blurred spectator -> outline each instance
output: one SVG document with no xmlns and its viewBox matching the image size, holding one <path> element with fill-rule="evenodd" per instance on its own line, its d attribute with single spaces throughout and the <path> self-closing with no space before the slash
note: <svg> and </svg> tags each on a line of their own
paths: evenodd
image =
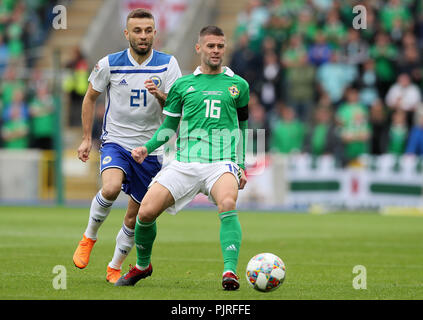
<svg viewBox="0 0 423 320">
<path fill-rule="evenodd" d="M 250 95 L 249 107 L 249 111 L 248 128 L 253 131 L 249 136 L 249 140 L 247 144 L 247 150 L 250 152 L 257 152 L 257 143 L 258 139 L 257 134 L 257 129 L 264 129 L 265 136 L 264 147 L 266 152 L 268 151 L 269 137 L 269 122 L 266 115 L 266 111 L 264 107 L 260 103 L 258 96 L 253 91 Z"/>
<path fill-rule="evenodd" d="M 245 33 L 239 37 L 236 47 L 232 55 L 229 65 L 232 70 L 237 74 L 244 78 L 252 87 L 257 79 L 258 79 L 260 70 L 262 69 L 262 62 L 260 56 L 249 48 L 249 36 Z"/>
<path fill-rule="evenodd" d="M 271 4 L 269 10 L 270 15 L 265 26 L 265 33 L 267 37 L 273 38 L 276 42 L 277 48 L 280 48 L 282 44 L 288 40 L 290 33 L 289 31 L 292 25 L 293 19 L 288 15 L 283 12 L 283 10 L 280 10 L 281 6 L 279 6 L 279 0 L 274 0 Z"/>
<path fill-rule="evenodd" d="M 332 10 L 336 10 L 339 12 L 340 18 L 344 26 L 352 26 L 354 18 L 356 14 L 354 13 L 352 9 L 355 5 L 359 4 L 363 4 L 365 3 L 357 0 L 348 0 L 338 1 L 338 0 L 333 3 Z M 368 2 L 373 1 L 371 0 Z"/>
<path fill-rule="evenodd" d="M 327 42 L 324 33 L 321 31 L 317 31 L 316 34 L 315 38 L 315 42 L 311 45 L 308 51 L 308 56 L 310 63 L 317 67 L 321 65 L 330 61 L 331 56 L 332 52 L 331 48 Z"/>
<path fill-rule="evenodd" d="M 409 129 L 412 127 L 414 119 L 414 113 L 416 109 L 422 101 L 420 89 L 419 90 L 418 86 L 412 83 L 409 74 L 403 73 L 398 76 L 396 83 L 392 85 L 387 94 L 386 99 L 386 103 L 389 108 L 394 109 L 401 109 L 405 111 L 407 120 L 407 125 Z"/>
<path fill-rule="evenodd" d="M 264 65 L 256 87 L 261 94 L 260 99 L 267 111 L 272 110 L 275 104 L 281 97 L 282 87 L 281 89 L 282 79 L 282 75 L 281 66 L 278 57 L 276 53 L 272 51 L 268 51 L 264 53 Z"/>
<path fill-rule="evenodd" d="M 399 0 L 389 0 L 387 5 L 382 6 L 380 13 L 380 18 L 382 27 L 384 31 L 389 33 L 392 35 L 395 31 L 397 29 L 403 30 L 407 29 L 410 25 L 411 19 L 411 15 L 407 7 Z"/>
<path fill-rule="evenodd" d="M 387 146 L 389 130 L 389 124 L 387 120 L 387 114 L 384 105 L 382 101 L 378 99 L 372 105 L 370 109 L 370 125 L 371 129 L 370 148 L 370 154 L 375 155 L 381 155 L 387 152 Z"/>
<path fill-rule="evenodd" d="M 352 28 L 349 28 L 347 36 L 345 42 L 341 46 L 340 51 L 341 55 L 340 59 L 344 62 L 348 64 L 358 65 L 364 63 L 368 58 L 369 54 L 369 50 L 368 45 L 365 41 L 361 39 L 359 31 Z"/>
<path fill-rule="evenodd" d="M 408 154 L 413 154 L 419 156 L 423 156 L 423 112 L 419 111 L 417 115 L 416 123 L 415 124 L 412 128 L 407 142 L 407 145 L 405 153 Z"/>
<path fill-rule="evenodd" d="M 311 10 L 307 7 L 304 7 L 299 13 L 298 17 L 292 26 L 290 31 L 291 35 L 297 35 L 303 38 L 305 43 L 310 43 L 314 41 L 316 34 L 318 30 L 318 26 L 313 15 Z"/>
<path fill-rule="evenodd" d="M 297 35 L 292 35 L 287 46 L 284 49 L 281 55 L 281 60 L 283 67 L 288 68 L 294 67 L 302 65 L 307 59 L 307 52 L 306 47 L 301 36 Z"/>
<path fill-rule="evenodd" d="M 376 32 L 380 29 L 379 26 L 379 21 L 376 13 L 375 12 L 374 6 L 371 5 L 376 1 L 363 1 L 365 2 L 360 2 L 360 5 L 363 5 L 366 9 L 366 29 L 360 29 L 360 33 L 363 40 L 364 39 L 370 45 L 374 40 Z"/>
<path fill-rule="evenodd" d="M 22 64 L 23 62 L 24 47 L 23 38 L 25 19 L 25 5 L 23 1 L 18 1 L 15 5 L 14 10 L 10 18 L 9 23 L 6 28 L 6 35 L 8 39 L 8 47 L 11 61 L 16 64 Z"/>
<path fill-rule="evenodd" d="M 273 53 L 277 53 L 278 51 L 277 43 L 275 39 L 269 36 L 267 36 L 263 39 L 262 48 L 262 53 L 263 55 L 270 52 Z"/>
<path fill-rule="evenodd" d="M 38 88 L 35 96 L 29 104 L 29 112 L 31 119 L 31 124 L 32 146 L 34 148 L 49 150 L 53 149 L 53 138 L 55 133 L 54 118 L 54 108 L 53 99 L 50 94 L 47 86 L 43 86 Z"/>
<path fill-rule="evenodd" d="M 357 84 L 360 90 L 360 101 L 367 106 L 371 106 L 379 97 L 377 86 L 377 79 L 375 69 L 374 60 L 370 59 L 363 64 L 363 71 L 357 80 Z"/>
<path fill-rule="evenodd" d="M 72 59 L 66 64 L 66 68 L 69 69 L 70 74 L 64 79 L 63 87 L 65 92 L 69 94 L 70 101 L 69 124 L 71 126 L 79 126 L 81 122 L 80 118 L 83 99 L 88 86 L 88 78 L 89 74 L 88 67 L 88 63 L 82 53 L 79 47 L 76 47 L 74 50 Z"/>
<path fill-rule="evenodd" d="M 415 35 L 412 31 L 409 31 L 405 33 L 401 40 L 401 42 L 400 46 L 404 49 L 411 47 L 418 47 L 418 43 L 417 39 Z"/>
<path fill-rule="evenodd" d="M 377 33 L 375 44 L 371 46 L 370 51 L 370 56 L 375 62 L 375 67 L 377 78 L 379 95 L 384 98 L 390 86 L 395 80 L 396 74 L 395 65 L 398 53 L 398 49 L 392 43 L 389 37 L 386 33 Z"/>
<path fill-rule="evenodd" d="M 339 125 L 339 132 L 341 141 L 343 145 L 343 163 L 347 164 L 355 160 L 362 155 L 368 153 L 368 147 L 370 135 L 370 125 L 369 125 L 367 108 L 359 102 L 359 97 L 357 89 L 351 87 L 346 90 L 346 100 L 339 108 L 336 113 L 336 118 Z"/>
<path fill-rule="evenodd" d="M 279 0 L 279 5 L 279 9 L 282 15 L 288 15 L 292 17 L 298 17 L 300 13 L 306 6 L 306 4 L 307 0 L 298 0 L 294 1 L 288 0 Z M 277 4 L 278 0 L 275 1 Z"/>
<path fill-rule="evenodd" d="M 3 80 L 0 84 L 1 102 L 4 107 L 8 105 L 12 102 L 15 91 L 21 91 L 25 90 L 25 84 L 22 79 L 18 79 L 17 74 L 17 69 L 11 66 L 9 66 L 6 70 L 4 74 Z"/>
<path fill-rule="evenodd" d="M 303 145 L 304 138 L 305 134 L 305 128 L 303 123 L 296 118 L 295 113 L 292 107 L 283 105 L 281 102 L 278 106 L 278 110 L 280 117 L 277 121 L 274 128 L 272 128 L 270 146 L 271 150 L 277 152 L 286 154 L 296 152 L 301 152 Z"/>
<path fill-rule="evenodd" d="M 317 70 L 317 81 L 320 87 L 323 91 L 327 92 L 330 98 L 332 103 L 339 104 L 343 97 L 345 89 L 357 78 L 358 73 L 357 68 L 352 65 L 346 64 L 339 61 L 339 54 L 335 50 L 332 54 L 330 62 L 324 64 L 320 66 Z"/>
<path fill-rule="evenodd" d="M 238 14 L 238 19 L 237 26 L 235 32 L 235 38 L 246 33 L 250 40 L 249 45 L 252 50 L 257 53 L 260 51 L 261 46 L 261 42 L 264 37 L 264 27 L 269 17 L 269 13 L 267 9 L 263 6 L 260 0 L 249 0 L 246 9 Z"/>
<path fill-rule="evenodd" d="M 0 32 L 0 77 L 2 77 L 7 65 L 8 65 L 9 59 L 9 50 L 7 45 L 4 41 L 4 38 L 2 34 Z"/>
<path fill-rule="evenodd" d="M 49 87 L 48 80 L 44 77 L 43 70 L 40 68 L 35 67 L 31 69 L 31 72 L 29 80 L 27 84 L 27 88 L 28 94 L 31 97 L 35 97 L 39 89 L 42 89 L 46 87 Z"/>
<path fill-rule="evenodd" d="M 398 73 L 405 73 L 410 75 L 412 82 L 418 84 L 422 84 L 423 76 L 423 66 L 422 61 L 419 54 L 418 47 L 409 45 L 405 47 L 401 58 L 398 63 Z"/>
<path fill-rule="evenodd" d="M 326 92 L 323 91 L 318 98 L 317 104 L 316 105 L 316 109 L 321 108 L 323 107 L 328 109 L 334 111 L 335 108 L 331 101 L 330 97 L 329 96 Z M 333 117 L 332 118 L 333 120 Z"/>
<path fill-rule="evenodd" d="M 407 140 L 408 129 L 407 126 L 405 112 L 400 109 L 394 111 L 392 115 L 392 119 L 391 124 L 389 130 L 389 139 L 388 152 L 395 155 L 402 155 L 404 152 Z"/>
<path fill-rule="evenodd" d="M 282 57 L 282 64 L 286 69 L 286 95 L 285 97 L 289 105 L 294 108 L 296 115 L 302 122 L 309 118 L 314 97 L 315 71 L 314 66 L 308 63 L 307 53 L 303 42 L 301 36 L 292 36 L 288 47 L 285 51 Z"/>
<path fill-rule="evenodd" d="M 323 15 L 327 13 L 332 7 L 333 3 L 333 0 L 311 0 L 310 2 L 317 12 Z"/>
<path fill-rule="evenodd" d="M 332 117 L 332 110 L 327 107 L 323 106 L 315 109 L 313 120 L 311 126 L 306 135 L 305 140 L 304 151 L 313 155 L 318 156 L 328 154 L 335 154 L 339 146 L 339 142 L 336 133 L 335 128 Z"/>
<path fill-rule="evenodd" d="M 337 10 L 332 9 L 328 14 L 325 22 L 322 29 L 325 35 L 327 40 L 332 48 L 339 49 L 340 45 L 347 34 L 347 30 L 340 19 L 339 14 Z"/>
<path fill-rule="evenodd" d="M 29 127 L 27 107 L 24 101 L 24 92 L 21 90 L 15 90 L 12 101 L 10 105 L 5 109 L 4 114 L 4 120 L 3 125 L 1 131 L 3 143 L 4 147 L 10 149 L 23 149 L 29 147 Z"/>
</svg>

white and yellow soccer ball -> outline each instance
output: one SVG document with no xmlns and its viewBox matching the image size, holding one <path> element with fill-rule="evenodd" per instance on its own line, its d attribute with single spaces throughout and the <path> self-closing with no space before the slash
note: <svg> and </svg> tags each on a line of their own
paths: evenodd
<svg viewBox="0 0 423 320">
<path fill-rule="evenodd" d="M 246 271 L 246 277 L 249 284 L 255 289 L 259 291 L 267 292 L 275 289 L 279 287 L 283 282 L 285 278 L 285 274 L 286 268 L 284 262 L 277 256 L 271 253 L 260 253 L 251 258 L 247 266 Z"/>
</svg>

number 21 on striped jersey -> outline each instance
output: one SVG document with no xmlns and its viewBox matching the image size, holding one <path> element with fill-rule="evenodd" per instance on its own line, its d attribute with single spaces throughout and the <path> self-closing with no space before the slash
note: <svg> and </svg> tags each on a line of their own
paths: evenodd
<svg viewBox="0 0 423 320">
<path fill-rule="evenodd" d="M 222 102 L 219 100 L 215 100 L 205 99 L 204 102 L 206 105 L 206 112 L 205 117 L 208 118 L 215 118 L 219 119 L 220 117 L 220 115 L 221 107 L 217 106 Z"/>
<path fill-rule="evenodd" d="M 146 107 L 147 103 L 147 90 L 145 89 L 132 89 L 131 92 L 132 93 L 130 97 L 130 107 L 140 107 L 140 105 L 139 101 L 141 98 L 141 94 L 143 94 L 143 106 Z"/>
</svg>

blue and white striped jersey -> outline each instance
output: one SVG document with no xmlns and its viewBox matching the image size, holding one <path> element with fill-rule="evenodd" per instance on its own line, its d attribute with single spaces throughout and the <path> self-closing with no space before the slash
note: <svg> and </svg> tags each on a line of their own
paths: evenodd
<svg viewBox="0 0 423 320">
<path fill-rule="evenodd" d="M 150 139 L 161 124 L 163 120 L 162 108 L 156 98 L 148 92 L 143 83 L 148 79 L 152 79 L 162 92 L 168 93 L 173 83 L 182 75 L 177 60 L 173 56 L 154 50 L 148 59 L 141 64 L 137 64 L 128 49 L 103 57 L 95 66 L 88 79 L 91 83 L 94 90 L 106 93 L 105 105 L 106 109 L 103 124 L 103 131 L 101 139 L 105 143 L 113 142 L 118 144 L 129 151 L 144 144 Z M 151 154 L 156 155 L 163 153 L 163 147 Z"/>
</svg>

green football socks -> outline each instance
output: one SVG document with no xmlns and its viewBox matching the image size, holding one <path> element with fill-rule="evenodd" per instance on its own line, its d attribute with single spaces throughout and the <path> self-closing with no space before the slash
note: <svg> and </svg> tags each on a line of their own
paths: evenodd
<svg viewBox="0 0 423 320">
<path fill-rule="evenodd" d="M 137 266 L 142 268 L 146 268 L 150 263 L 153 244 L 156 237 L 157 231 L 156 221 L 145 223 L 140 221 L 138 217 L 137 218 L 135 229 L 135 242 L 137 254 Z"/>
<path fill-rule="evenodd" d="M 236 273 L 242 236 L 241 226 L 238 217 L 236 210 L 220 213 L 219 217 L 221 221 L 220 232 L 220 240 L 224 263 L 224 271 L 231 271 Z M 143 223 L 137 217 L 137 222 L 135 228 L 135 241 L 137 253 L 137 267 L 146 268 L 150 263 L 153 243 L 156 237 L 157 231 L 156 221 L 147 223 Z"/>
<path fill-rule="evenodd" d="M 232 211 L 223 212 L 218 215 L 221 221 L 220 232 L 220 237 L 221 247 L 223 255 L 224 265 L 224 272 L 229 271 L 236 273 L 242 236 L 241 226 L 238 217 L 236 210 L 230 210 Z"/>
</svg>

